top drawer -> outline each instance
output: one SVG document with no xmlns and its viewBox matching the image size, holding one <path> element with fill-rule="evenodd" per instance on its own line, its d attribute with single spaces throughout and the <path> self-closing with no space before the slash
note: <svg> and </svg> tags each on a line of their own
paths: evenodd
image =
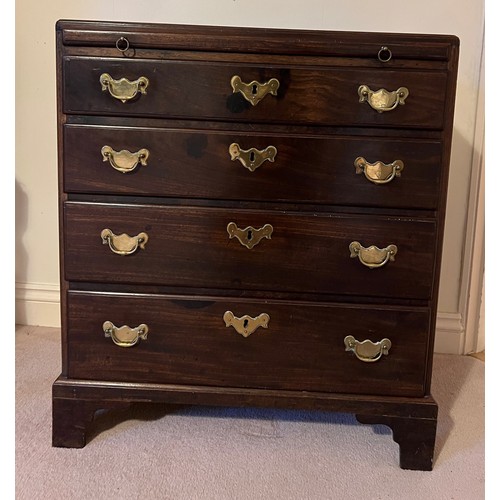
<svg viewBox="0 0 500 500">
<path fill-rule="evenodd" d="M 345 67 L 316 67 L 304 65 L 261 65 L 171 60 L 131 60 L 112 58 L 69 57 L 64 58 L 63 112 L 70 114 L 93 114 L 217 120 L 246 122 L 312 124 L 339 126 L 366 126 L 441 129 L 443 125 L 447 78 L 446 71 L 423 71 L 396 69 L 377 69 Z M 127 83 L 108 84 L 112 78 L 116 82 L 124 78 L 132 82 L 146 82 L 141 77 L 147 78 L 147 86 L 130 87 Z M 409 91 L 403 102 L 398 104 L 395 92 L 404 87 Z M 377 93 L 362 98 L 361 87 Z M 257 104 L 255 96 L 269 91 Z M 382 89 L 388 90 L 389 96 L 377 91 Z M 239 90 L 249 84 L 246 91 Z M 259 87 L 269 82 L 268 87 Z"/>
</svg>

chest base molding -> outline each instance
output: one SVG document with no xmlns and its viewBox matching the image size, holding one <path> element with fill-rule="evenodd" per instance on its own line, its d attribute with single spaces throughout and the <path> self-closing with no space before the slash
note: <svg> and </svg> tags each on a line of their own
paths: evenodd
<svg viewBox="0 0 500 500">
<path fill-rule="evenodd" d="M 367 396 L 298 391 L 289 391 L 161 384 L 147 384 L 78 380 L 60 377 L 53 383 L 53 447 L 83 448 L 87 443 L 97 411 L 103 409 L 113 410 L 124 409 L 135 403 L 149 403 L 181 405 L 203 405 L 229 407 L 243 407 L 247 406 L 301 410 L 330 411 L 355 414 L 358 421 L 364 424 L 380 424 L 389 426 L 393 432 L 393 439 L 400 445 L 400 465 L 402 469 L 419 470 L 432 470 L 432 465 L 437 422 L 438 407 L 432 396 L 416 398 Z"/>
</svg>

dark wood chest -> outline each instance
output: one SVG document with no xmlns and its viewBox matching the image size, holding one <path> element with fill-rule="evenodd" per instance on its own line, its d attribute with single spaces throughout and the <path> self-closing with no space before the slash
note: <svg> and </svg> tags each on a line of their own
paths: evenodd
<svg viewBox="0 0 500 500">
<path fill-rule="evenodd" d="M 59 176 L 62 331 L 62 373 L 53 386 L 53 446 L 82 447 L 95 411 L 143 401 L 238 406 L 246 405 L 354 412 L 360 422 L 389 424 L 400 447 L 402 468 L 431 470 L 438 408 L 430 393 L 432 362 L 458 55 L 458 39 L 454 36 L 306 31 L 149 24 L 61 21 L 57 25 Z"/>
</svg>

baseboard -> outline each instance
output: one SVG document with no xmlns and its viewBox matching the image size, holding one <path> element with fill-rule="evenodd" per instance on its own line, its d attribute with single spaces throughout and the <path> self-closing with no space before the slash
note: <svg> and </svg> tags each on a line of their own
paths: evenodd
<svg viewBox="0 0 500 500">
<path fill-rule="evenodd" d="M 16 283 L 16 323 L 24 325 L 43 326 L 60 327 L 59 285 L 36 283 Z M 436 325 L 435 353 L 462 354 L 464 333 L 462 318 L 460 313 L 438 313 Z"/>
<path fill-rule="evenodd" d="M 39 326 L 60 327 L 60 306 L 59 285 L 43 283 L 23 283 L 17 282 L 15 290 L 15 316 L 16 324 Z"/>
<path fill-rule="evenodd" d="M 436 324 L 436 334 L 435 339 L 434 352 L 450 354 L 464 354 L 463 350 L 464 336 L 464 328 L 462 316 L 460 313 L 442 313 L 438 312 Z"/>
</svg>

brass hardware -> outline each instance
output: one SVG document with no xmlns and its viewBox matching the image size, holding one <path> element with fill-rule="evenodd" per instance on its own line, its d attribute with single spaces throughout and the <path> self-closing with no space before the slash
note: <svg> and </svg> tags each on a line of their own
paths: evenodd
<svg viewBox="0 0 500 500">
<path fill-rule="evenodd" d="M 373 245 L 367 248 L 363 247 L 359 242 L 354 241 L 349 244 L 350 256 L 352 258 L 358 257 L 360 262 L 371 269 L 384 266 L 389 261 L 395 261 L 395 256 L 398 250 L 396 245 L 393 244 L 389 245 L 385 248 L 381 249 Z"/>
<path fill-rule="evenodd" d="M 135 328 L 131 328 L 127 325 L 117 327 L 110 321 L 105 321 L 103 324 L 103 330 L 106 337 L 111 337 L 111 338 L 115 344 L 121 347 L 132 347 L 140 340 L 138 339 L 147 340 L 148 326 L 145 324 L 141 324 Z"/>
<path fill-rule="evenodd" d="M 279 87 L 279 82 L 276 78 L 272 78 L 268 81 L 264 83 L 260 83 L 255 80 L 249 83 L 244 83 L 238 75 L 234 75 L 230 81 L 233 91 L 233 93 L 240 92 L 246 100 L 254 106 L 260 102 L 268 93 L 275 96 L 277 95 L 277 91 Z"/>
<path fill-rule="evenodd" d="M 124 37 L 120 37 L 116 42 L 115 47 L 121 52 L 125 52 L 129 49 L 130 45 L 128 39 Z"/>
<path fill-rule="evenodd" d="M 104 162 L 109 161 L 109 162 L 113 168 L 123 173 L 127 173 L 133 171 L 140 162 L 143 166 L 147 165 L 147 160 L 149 156 L 149 151 L 143 148 L 133 154 L 127 150 L 122 150 L 118 152 L 113 150 L 110 146 L 106 145 L 102 147 L 101 152 Z"/>
<path fill-rule="evenodd" d="M 352 351 L 358 359 L 364 362 L 374 362 L 379 360 L 384 355 L 388 355 L 392 344 L 389 339 L 385 338 L 378 342 L 374 343 L 368 339 L 360 342 L 350 335 L 345 337 L 344 342 L 347 351 Z"/>
<path fill-rule="evenodd" d="M 269 146 L 263 150 L 259 150 L 252 148 L 243 151 L 237 143 L 232 143 L 229 147 L 229 152 L 232 161 L 238 159 L 243 165 L 246 168 L 252 172 L 256 170 L 263 162 L 267 160 L 271 162 L 275 162 L 275 157 L 277 153 L 277 149 L 273 146 Z"/>
<path fill-rule="evenodd" d="M 237 227 L 236 223 L 230 222 L 227 226 L 227 230 L 230 239 L 236 237 L 241 244 L 247 248 L 251 249 L 255 246 L 264 238 L 270 239 L 273 231 L 273 226 L 269 224 L 265 224 L 262 228 L 256 229 L 251 226 L 241 229 Z"/>
<path fill-rule="evenodd" d="M 380 113 L 393 110 L 399 105 L 405 105 L 405 100 L 409 94 L 409 90 L 405 87 L 401 87 L 394 91 L 390 92 L 384 89 L 380 89 L 376 91 L 372 91 L 367 85 L 361 85 L 358 89 L 359 101 L 360 103 L 367 102 L 375 110 Z"/>
<path fill-rule="evenodd" d="M 356 174 L 360 174 L 364 173 L 366 178 L 371 182 L 375 184 L 385 184 L 391 181 L 396 177 L 400 177 L 404 166 L 403 160 L 396 160 L 388 164 L 378 161 L 374 163 L 369 163 L 364 157 L 358 157 L 354 162 L 356 169 Z"/>
<path fill-rule="evenodd" d="M 379 51 L 377 56 L 378 56 L 379 61 L 384 62 L 384 63 L 390 61 L 392 58 L 392 53 L 390 49 L 386 46 L 382 46 Z"/>
<path fill-rule="evenodd" d="M 110 249 L 115 253 L 119 255 L 131 255 L 139 248 L 144 249 L 148 239 L 148 233 L 142 232 L 137 235 L 132 237 L 124 233 L 116 236 L 110 229 L 106 228 L 101 231 L 102 244 L 108 244 Z"/>
<path fill-rule="evenodd" d="M 223 316 L 226 327 L 233 326 L 234 329 L 245 338 L 252 334 L 256 329 L 260 327 L 267 328 L 270 320 L 270 316 L 266 313 L 262 313 L 255 318 L 245 315 L 239 318 L 234 316 L 234 314 L 230 311 L 226 311 Z"/>
<path fill-rule="evenodd" d="M 122 101 L 124 103 L 134 98 L 138 92 L 146 95 L 146 89 L 149 84 L 149 79 L 143 76 L 134 81 L 130 81 L 126 78 L 122 78 L 118 80 L 113 79 L 109 74 L 103 73 L 100 77 L 100 82 L 102 86 L 102 91 L 108 91 L 115 98 Z"/>
</svg>

